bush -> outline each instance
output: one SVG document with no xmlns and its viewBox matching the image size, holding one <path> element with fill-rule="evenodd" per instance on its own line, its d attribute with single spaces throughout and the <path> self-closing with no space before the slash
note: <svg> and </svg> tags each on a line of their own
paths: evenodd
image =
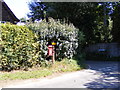
<svg viewBox="0 0 120 90">
<path fill-rule="evenodd" d="M 56 54 L 56 58 L 57 60 L 61 60 L 64 58 L 73 58 L 76 53 L 79 53 L 81 59 L 81 54 L 79 51 L 78 46 L 79 48 L 81 44 L 82 46 L 82 42 L 84 39 L 84 35 L 76 28 L 71 24 L 67 25 L 69 24 L 61 23 L 60 21 L 56 21 L 52 19 L 50 19 L 50 22 L 43 21 L 39 23 L 32 23 L 25 26 L 20 26 L 9 24 L 1 24 L 0 30 L 0 68 L 2 68 L 2 70 L 10 70 L 21 69 L 21 68 L 26 70 L 29 67 L 38 66 L 46 66 L 50 65 L 46 63 L 48 47 L 53 41 L 57 43 L 57 44 L 55 47 Z"/>
<path fill-rule="evenodd" d="M 0 51 L 1 49 L 0 58 L 0 66 L 2 69 L 3 70 L 8 70 L 24 68 L 25 70 L 28 67 L 33 67 L 31 66 L 36 65 L 39 60 L 38 61 L 39 52 L 40 54 L 39 49 L 39 43 L 36 42 L 37 36 L 31 31 L 26 27 L 24 26 L 20 26 L 8 24 L 1 24 L 0 31 L 1 29 L 0 40 Z"/>
<path fill-rule="evenodd" d="M 46 58 L 47 54 L 47 45 L 50 45 L 52 41 L 53 42 L 55 42 L 58 44 L 54 47 L 56 47 L 56 54 L 57 60 L 62 60 L 64 58 L 71 58 L 76 54 L 76 50 L 80 44 L 83 39 L 84 36 L 83 35 L 80 31 L 71 24 L 62 23 L 58 20 L 59 21 L 52 20 L 54 19 L 49 19 L 49 22 L 44 21 L 37 23 L 32 23 L 27 25 L 28 28 L 32 30 L 37 34 L 39 38 L 38 41 L 40 42 L 41 46 L 42 54 L 42 58 L 40 59 L 44 60 Z"/>
</svg>

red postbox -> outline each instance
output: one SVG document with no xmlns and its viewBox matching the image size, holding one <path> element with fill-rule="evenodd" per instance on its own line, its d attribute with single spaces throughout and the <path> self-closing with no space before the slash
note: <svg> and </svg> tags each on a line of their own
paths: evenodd
<svg viewBox="0 0 120 90">
<path fill-rule="evenodd" d="M 48 56 L 53 56 L 53 51 L 54 47 L 51 45 L 49 45 L 48 48 Z"/>
</svg>

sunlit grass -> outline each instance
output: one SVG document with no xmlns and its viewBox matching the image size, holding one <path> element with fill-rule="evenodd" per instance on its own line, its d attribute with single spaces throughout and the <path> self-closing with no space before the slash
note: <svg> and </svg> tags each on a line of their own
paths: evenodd
<svg viewBox="0 0 120 90">
<path fill-rule="evenodd" d="M 21 71 L 23 70 L 16 71 L 6 72 L 2 72 L 2 74 L 0 74 L 0 80 L 17 80 L 15 79 L 21 80 L 25 79 L 36 78 L 45 77 L 51 75 L 55 73 L 70 72 L 80 70 L 84 67 L 82 67 L 79 65 L 78 64 L 76 60 L 71 60 L 73 59 L 69 60 L 65 59 L 59 62 L 59 61 L 54 62 L 56 63 L 48 67 L 43 67 L 33 68 L 27 71 Z"/>
<path fill-rule="evenodd" d="M 22 79 L 26 79 L 35 78 L 44 77 L 52 74 L 52 72 L 46 69 L 47 70 L 40 70 L 42 71 L 37 70 L 33 71 L 21 71 L 13 73 L 9 72 L 10 73 L 5 73 L 1 75 L 0 76 L 1 76 L 0 80 L 11 80 Z"/>
</svg>

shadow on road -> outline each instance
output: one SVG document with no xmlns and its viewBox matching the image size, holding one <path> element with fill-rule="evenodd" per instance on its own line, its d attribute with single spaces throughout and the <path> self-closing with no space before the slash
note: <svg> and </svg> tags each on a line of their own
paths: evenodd
<svg viewBox="0 0 120 90">
<path fill-rule="evenodd" d="M 89 83 L 87 83 L 84 85 L 88 88 L 114 88 L 116 90 L 120 90 L 120 86 L 119 88 L 120 84 L 120 66 L 119 68 L 120 62 L 106 61 L 87 61 L 86 63 L 89 65 L 89 69 L 97 71 L 98 72 L 94 74 L 96 74 L 100 73 L 100 74 L 99 78 L 96 79 Z M 108 90 L 112 90 L 114 89 L 110 89 Z"/>
</svg>

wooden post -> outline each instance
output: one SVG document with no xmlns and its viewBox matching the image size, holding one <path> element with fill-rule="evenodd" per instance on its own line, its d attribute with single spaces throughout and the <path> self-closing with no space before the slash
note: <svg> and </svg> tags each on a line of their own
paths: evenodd
<svg viewBox="0 0 120 90">
<path fill-rule="evenodd" d="M 55 61 L 55 54 L 54 45 L 53 47 L 53 51 L 52 62 L 54 65 Z"/>
</svg>

